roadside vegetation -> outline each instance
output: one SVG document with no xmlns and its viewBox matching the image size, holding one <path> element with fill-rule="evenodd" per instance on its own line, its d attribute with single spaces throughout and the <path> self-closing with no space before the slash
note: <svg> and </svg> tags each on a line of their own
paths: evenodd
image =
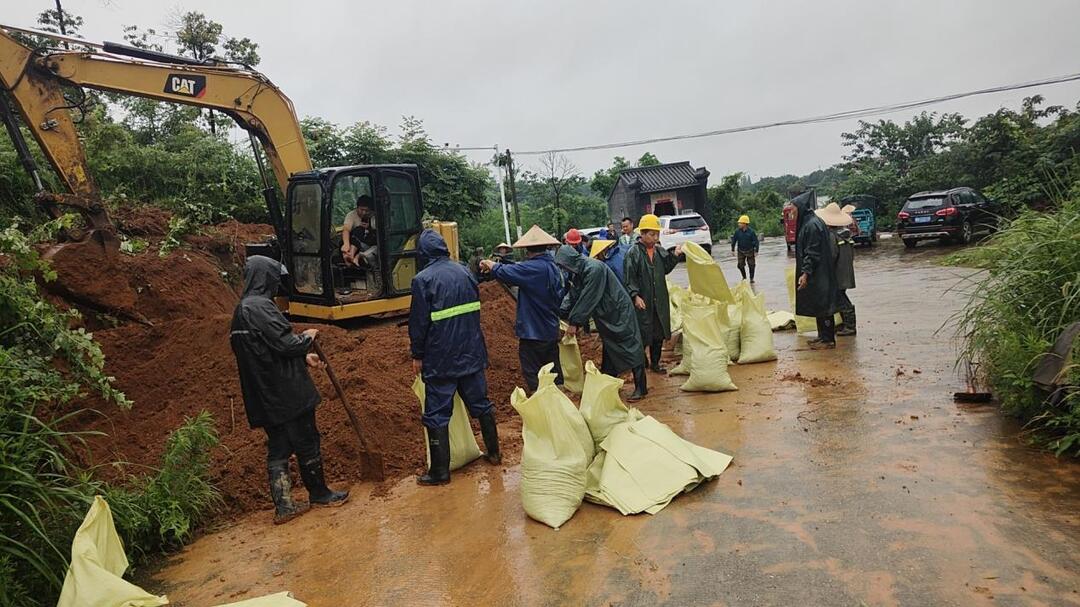
<svg viewBox="0 0 1080 607">
<path fill-rule="evenodd" d="M 980 364 L 982 373 L 999 399 L 1003 410 L 1024 420 L 1033 440 L 1060 455 L 1080 456 L 1080 393 L 1074 392 L 1056 407 L 1049 404 L 1033 383 L 1032 376 L 1040 357 L 1048 351 L 1064 328 L 1080 318 L 1080 187 L 1075 187 L 1068 200 L 1046 211 L 1025 210 L 1005 229 L 980 246 L 967 249 L 952 256 L 948 262 L 983 269 L 966 288 L 971 299 L 958 319 L 958 330 L 963 340 L 963 356 Z M 1080 385 L 1080 367 L 1074 363 L 1067 367 L 1065 384 Z"/>
<path fill-rule="evenodd" d="M 134 564 L 144 556 L 183 544 L 216 503 L 216 493 L 207 481 L 209 450 L 218 443 L 210 416 L 205 413 L 187 421 L 170 436 L 159 469 L 126 474 L 119 482 L 106 483 L 95 476 L 94 462 L 82 462 L 80 446 L 89 433 L 69 430 L 78 416 L 108 413 L 80 410 L 72 406 L 77 398 L 92 392 L 100 396 L 105 406 L 127 408 L 133 406 L 105 374 L 103 354 L 90 333 L 72 327 L 78 322 L 78 312 L 60 310 L 42 297 L 36 279 L 51 280 L 54 276 L 33 245 L 50 237 L 64 222 L 56 220 L 24 233 L 17 224 L 0 231 L 0 367 L 0 605 L 34 606 L 55 604 L 66 570 L 72 537 L 96 494 L 104 495 L 113 507 L 116 523 Z"/>
</svg>

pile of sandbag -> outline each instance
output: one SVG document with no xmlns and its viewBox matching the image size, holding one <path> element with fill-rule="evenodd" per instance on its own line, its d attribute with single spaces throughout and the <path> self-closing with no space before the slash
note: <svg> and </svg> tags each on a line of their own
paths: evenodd
<svg viewBox="0 0 1080 607">
<path fill-rule="evenodd" d="M 776 356 L 772 338 L 773 325 L 765 308 L 764 294 L 755 294 L 745 280 L 731 290 L 720 267 L 704 249 L 693 243 L 686 243 L 683 249 L 686 255 L 690 289 L 668 288 L 674 317 L 679 319 L 676 354 L 683 354 L 680 363 L 669 372 L 675 375 L 690 375 L 681 388 L 688 391 L 720 391 L 737 389 L 727 370 L 727 365 L 735 362 L 745 364 L 775 360 Z"/>
<path fill-rule="evenodd" d="M 624 380 L 601 374 L 590 360 L 586 364 L 580 411 L 555 384 L 551 364 L 539 372 L 539 388 L 530 398 L 518 387 L 510 400 L 523 419 L 523 447 L 521 469 L 521 490 L 524 509 L 531 518 L 557 529 L 572 517 L 584 499 L 614 508 L 625 515 L 647 512 L 655 515 L 675 497 L 718 475 L 730 464 L 731 456 L 689 443 L 658 421 L 626 406 L 618 396 Z"/>
</svg>

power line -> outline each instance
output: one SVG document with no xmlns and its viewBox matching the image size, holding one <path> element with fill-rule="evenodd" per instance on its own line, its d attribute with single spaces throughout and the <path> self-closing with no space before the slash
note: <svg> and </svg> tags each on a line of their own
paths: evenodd
<svg viewBox="0 0 1080 607">
<path fill-rule="evenodd" d="M 544 154 L 614 149 L 628 147 L 673 141 L 694 139 L 787 126 L 824 123 L 861 118 L 918 108 L 949 101 L 970 97 L 1057 84 L 1080 80 L 1080 73 L 1066 75 L 1015 84 L 1005 85 L 925 99 L 834 113 L 817 116 L 735 127 L 696 133 L 618 142 L 583 146 L 514 152 L 519 155 L 540 155 Z"/>
</svg>

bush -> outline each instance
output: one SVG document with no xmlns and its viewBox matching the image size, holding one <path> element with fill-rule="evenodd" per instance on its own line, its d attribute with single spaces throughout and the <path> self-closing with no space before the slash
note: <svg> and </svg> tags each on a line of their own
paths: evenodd
<svg viewBox="0 0 1080 607">
<path fill-rule="evenodd" d="M 951 257 L 949 263 L 979 267 L 987 271 L 974 277 L 968 304 L 960 314 L 958 326 L 964 345 L 963 355 L 980 363 L 1004 410 L 1025 420 L 1035 440 L 1060 454 L 1080 455 L 1080 395 L 1074 394 L 1057 408 L 1048 406 L 1033 385 L 1032 375 L 1040 356 L 1048 350 L 1066 325 L 1080 318 L 1080 203 L 1080 197 L 1074 197 L 1049 213 L 1026 211 L 984 245 L 966 250 Z M 1080 385 L 1080 373 L 1075 366 L 1069 370 L 1072 385 Z"/>
</svg>

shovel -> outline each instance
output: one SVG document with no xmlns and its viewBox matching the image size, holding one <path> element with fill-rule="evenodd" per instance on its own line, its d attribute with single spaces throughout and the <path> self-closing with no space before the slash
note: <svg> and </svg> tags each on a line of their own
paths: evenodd
<svg viewBox="0 0 1080 607">
<path fill-rule="evenodd" d="M 970 360 L 965 361 L 967 388 L 966 392 L 955 392 L 953 396 L 955 402 L 960 403 L 982 403 L 989 402 L 992 398 L 991 392 L 980 392 L 977 388 L 977 377 L 978 365 L 973 366 Z"/>
<path fill-rule="evenodd" d="M 347 401 L 343 390 L 317 340 L 313 344 L 313 350 L 324 364 L 328 376 L 348 416 L 351 425 L 360 443 L 360 449 L 361 473 L 362 477 L 377 481 L 383 481 L 385 477 L 382 452 L 370 449 L 361 430 L 357 416 Z"/>
</svg>

